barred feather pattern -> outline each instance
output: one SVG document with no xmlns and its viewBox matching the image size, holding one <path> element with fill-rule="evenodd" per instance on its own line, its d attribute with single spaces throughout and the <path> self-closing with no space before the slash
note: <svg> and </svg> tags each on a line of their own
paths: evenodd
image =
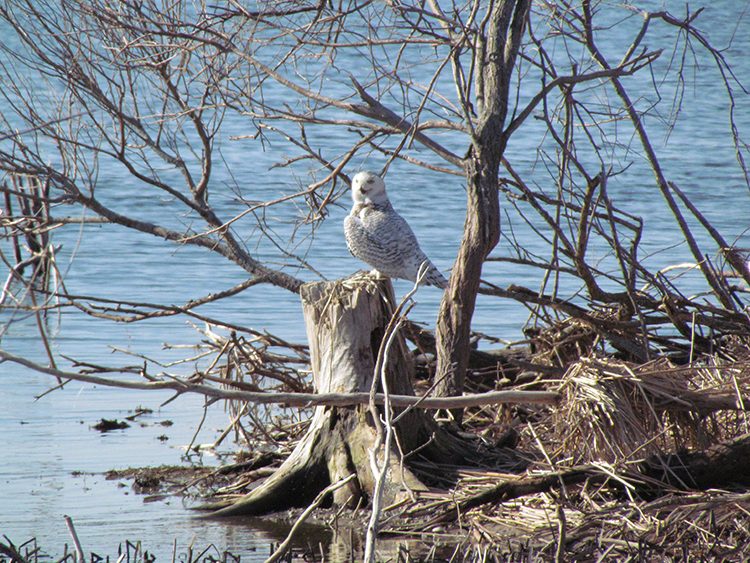
<svg viewBox="0 0 750 563">
<path fill-rule="evenodd" d="M 412 230 L 408 224 L 393 208 L 386 194 L 384 182 L 373 172 L 359 172 L 352 181 L 352 194 L 354 206 L 344 222 L 346 241 L 351 253 L 384 276 L 416 282 L 421 265 L 426 262 L 427 271 L 421 283 L 445 289 L 449 282 L 422 251 Z"/>
</svg>

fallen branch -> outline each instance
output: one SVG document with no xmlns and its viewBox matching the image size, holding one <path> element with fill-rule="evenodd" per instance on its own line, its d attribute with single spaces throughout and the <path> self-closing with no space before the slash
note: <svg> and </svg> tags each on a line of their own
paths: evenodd
<svg viewBox="0 0 750 563">
<path fill-rule="evenodd" d="M 456 502 L 451 501 L 450 507 L 426 522 L 415 523 L 414 527 L 426 531 L 432 527 L 455 521 L 472 509 L 489 504 L 498 504 L 521 497 L 533 495 L 586 482 L 595 483 L 615 482 L 616 488 L 627 487 L 641 495 L 655 495 L 671 490 L 699 490 L 745 488 L 750 485 L 750 434 L 744 434 L 733 439 L 724 441 L 703 450 L 686 453 L 675 453 L 652 456 L 639 464 L 635 471 L 619 474 L 607 470 L 602 466 L 595 464 L 579 466 L 535 476 L 525 476 L 502 482 Z"/>
<path fill-rule="evenodd" d="M 145 382 L 141 381 L 125 381 L 56 369 L 38 364 L 0 349 L 0 359 L 13 362 L 38 372 L 61 378 L 112 387 L 145 390 L 172 390 L 178 393 L 197 393 L 217 399 L 244 401 L 259 404 L 283 404 L 294 407 L 333 406 L 345 406 L 370 403 L 370 393 L 327 393 L 323 394 L 305 393 L 253 392 L 222 389 L 175 378 Z M 406 407 L 416 405 L 426 409 L 446 409 L 463 408 L 506 403 L 543 404 L 554 405 L 559 401 L 558 392 L 534 391 L 498 391 L 493 392 L 455 397 L 421 397 L 402 395 L 390 395 L 390 403 L 396 407 Z M 385 399 L 384 394 L 376 394 L 373 401 L 377 404 L 383 404 Z"/>
<path fill-rule="evenodd" d="M 639 468 L 641 474 L 653 480 L 658 484 L 662 483 L 683 490 L 696 489 L 700 490 L 745 488 L 750 486 L 750 434 L 744 434 L 735 438 L 718 443 L 699 451 L 673 453 L 653 456 L 642 462 Z"/>
<path fill-rule="evenodd" d="M 611 476 L 594 467 L 582 467 L 559 472 L 553 472 L 545 475 L 532 477 L 523 477 L 502 483 L 473 495 L 453 505 L 447 510 L 424 523 L 414 524 L 421 529 L 428 530 L 434 526 L 454 521 L 460 516 L 472 509 L 487 504 L 496 504 L 524 496 L 546 492 L 558 487 L 562 484 L 566 486 L 584 482 L 584 481 L 597 479 L 601 481 L 611 478 Z"/>
</svg>

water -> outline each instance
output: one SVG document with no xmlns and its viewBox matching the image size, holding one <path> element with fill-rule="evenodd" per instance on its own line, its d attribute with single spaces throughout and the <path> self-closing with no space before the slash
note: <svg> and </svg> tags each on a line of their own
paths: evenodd
<svg viewBox="0 0 750 563">
<path fill-rule="evenodd" d="M 53 379 L 7 364 L 0 364 L 0 433 L 3 437 L 0 464 L 0 532 L 18 543 L 35 536 L 52 555 L 70 540 L 62 515 L 71 516 L 86 549 L 111 556 L 125 539 L 140 540 L 161 560 L 171 558 L 175 541 L 180 554 L 192 543 L 198 548 L 212 544 L 253 559 L 266 555 L 268 536 L 256 522 L 206 522 L 192 518 L 178 499 L 152 503 L 102 476 L 109 469 L 181 463 L 185 447 L 195 436 L 202 414 L 202 398 L 185 396 L 160 409 L 170 394 L 116 390 L 72 382 L 64 389 L 34 399 L 56 383 Z M 153 237 L 123 229 L 72 225 L 54 231 L 53 242 L 64 245 L 57 258 L 69 293 L 160 304 L 178 304 L 232 287 L 247 279 L 247 274 L 224 258 L 203 249 L 186 246 L 178 248 Z M 710 58 L 698 52 L 699 71 L 687 77 L 698 82 L 683 93 L 681 118 L 668 136 L 655 118 L 645 118 L 666 174 L 685 192 L 726 239 L 748 249 L 748 190 L 737 168 L 726 117 L 729 109 Z M 48 316 L 47 327 L 61 369 L 71 369 L 62 355 L 103 366 L 140 364 L 140 357 L 112 351 L 111 346 L 167 364 L 185 357 L 185 348 L 164 349 L 164 344 L 192 346 L 202 337 L 182 316 L 130 324 L 102 323 L 70 308 Z M 452 265 L 460 241 L 465 209 L 462 181 L 394 163 L 387 177 L 392 202 L 414 228 L 426 253 L 444 271 Z M 621 208 L 647 221 L 641 256 L 652 270 L 693 261 L 665 204 L 657 192 L 636 140 L 628 137 L 629 154 L 620 153 L 614 166 L 629 167 L 626 173 L 610 181 L 609 194 Z M 268 169 L 283 155 L 291 157 L 300 154 L 270 132 L 267 143 L 240 137 L 255 132 L 249 119 L 227 115 L 217 140 L 225 160 L 216 163 L 217 185 L 242 187 L 248 199 L 262 200 L 295 191 L 296 181 L 289 169 Z M 275 334 L 291 342 L 306 342 L 299 297 L 277 287 L 261 286 L 199 309 L 200 314 Z M 342 220 L 348 212 L 349 198 L 339 189 L 339 203 L 309 238 L 299 234 L 290 250 L 330 280 L 345 276 L 365 266 L 349 255 L 343 239 Z M 199 219 L 175 215 L 175 202 L 154 199 L 153 194 L 125 174 L 121 166 L 102 162 L 98 171 L 99 195 L 112 207 L 179 230 Z M 750 27 L 735 2 L 713 2 L 698 21 L 741 79 L 750 75 Z M 510 142 L 505 156 L 534 189 L 552 190 L 537 148 L 547 149 L 541 124 L 532 120 Z M 480 296 L 474 320 L 475 330 L 510 340 L 519 338 L 528 312 L 519 304 Z M 7 329 L 1 345 L 9 351 L 47 362 L 35 319 L 7 309 L 0 316 Z M 521 238 L 528 250 L 544 255 L 546 247 L 521 221 L 508 202 L 502 201 L 504 236 L 492 256 L 512 256 L 511 237 Z M 540 272 L 505 263 L 488 263 L 482 277 L 504 288 L 513 282 L 536 290 L 541 280 Z M 275 266 L 281 258 L 268 239 L 259 235 L 254 217 L 248 216 L 234 224 L 234 231 L 253 253 Z M 412 318 L 433 327 L 441 295 L 433 288 L 420 289 Z M 154 410 L 129 429 L 102 434 L 91 428 L 98 420 L 127 417 L 138 405 Z M 219 405 L 210 409 L 196 443 L 212 443 L 229 420 Z M 297 211 L 287 205 L 268 215 L 269 235 L 283 242 Z M 634 16 L 603 48 L 609 53 L 620 53 L 642 20 Z M 224 219 L 247 208 L 226 189 L 212 201 Z M 742 132 L 750 131 L 750 103 L 737 87 L 734 116 Z M 318 134 L 328 156 L 346 151 L 348 140 L 325 130 Z M 385 161 L 375 153 L 352 163 L 350 173 L 362 166 L 378 170 Z M 307 281 L 319 278 L 290 258 L 284 270 Z M 700 276 L 688 274 L 681 287 L 687 294 L 704 290 Z M 668 114 L 675 83 L 662 84 L 664 99 L 655 111 Z M 153 369 L 184 376 L 192 372 L 192 364 Z M 688 222 L 709 253 L 715 248 L 692 219 Z M 459 155 L 466 150 L 453 136 L 439 139 Z M 655 37 L 674 33 L 654 21 L 653 49 L 661 46 Z M 650 83 L 652 75 L 625 78 L 627 86 Z M 193 462 L 215 465 L 221 461 L 207 454 Z M 395 281 L 397 296 L 407 293 L 411 284 Z M 663 71 L 670 62 L 671 53 L 664 53 L 656 66 Z M 651 1 L 643 6 L 659 10 L 663 4 Z M 305 166 L 293 170 L 304 182 Z M 175 422 L 170 428 L 159 425 L 163 419 Z M 578 288 L 564 286 L 566 297 Z M 0 265 L 0 278 L 5 279 L 7 268 Z M 521 95 L 532 94 L 537 82 Z M 637 101 L 645 107 L 655 99 Z"/>
</svg>

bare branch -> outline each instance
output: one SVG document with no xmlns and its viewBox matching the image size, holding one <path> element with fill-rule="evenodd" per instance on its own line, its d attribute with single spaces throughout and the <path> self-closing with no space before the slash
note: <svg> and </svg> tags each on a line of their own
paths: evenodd
<svg viewBox="0 0 750 563">
<path fill-rule="evenodd" d="M 368 405 L 371 396 L 369 392 L 347 394 L 327 393 L 281 393 L 253 392 L 222 389 L 206 385 L 193 383 L 188 379 L 179 379 L 165 375 L 161 379 L 148 381 L 133 381 L 113 379 L 76 372 L 70 372 L 44 366 L 0 349 L 0 358 L 4 361 L 10 361 L 39 372 L 63 379 L 67 379 L 111 387 L 144 390 L 172 390 L 179 394 L 190 392 L 217 399 L 244 401 L 259 404 L 283 404 L 295 407 L 310 407 L 322 405 L 337 406 Z M 392 406 L 401 407 L 416 405 L 426 409 L 445 409 L 505 403 L 555 404 L 558 399 L 557 392 L 525 391 L 500 391 L 483 394 L 449 398 L 388 395 Z M 383 404 L 385 398 L 383 394 L 373 394 L 373 401 L 377 404 Z"/>
</svg>

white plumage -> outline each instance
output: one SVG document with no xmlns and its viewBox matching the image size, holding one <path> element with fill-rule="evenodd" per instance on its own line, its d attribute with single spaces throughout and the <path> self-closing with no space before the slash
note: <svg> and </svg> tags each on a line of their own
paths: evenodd
<svg viewBox="0 0 750 563">
<path fill-rule="evenodd" d="M 420 266 L 426 261 L 427 271 L 422 283 L 436 286 L 443 289 L 447 288 L 448 282 L 420 248 L 417 239 L 408 224 L 393 208 L 388 198 L 384 181 L 373 172 L 363 171 L 354 176 L 351 186 L 354 205 L 344 222 L 347 246 L 352 254 L 366 263 L 384 276 L 403 279 L 416 282 Z"/>
</svg>

